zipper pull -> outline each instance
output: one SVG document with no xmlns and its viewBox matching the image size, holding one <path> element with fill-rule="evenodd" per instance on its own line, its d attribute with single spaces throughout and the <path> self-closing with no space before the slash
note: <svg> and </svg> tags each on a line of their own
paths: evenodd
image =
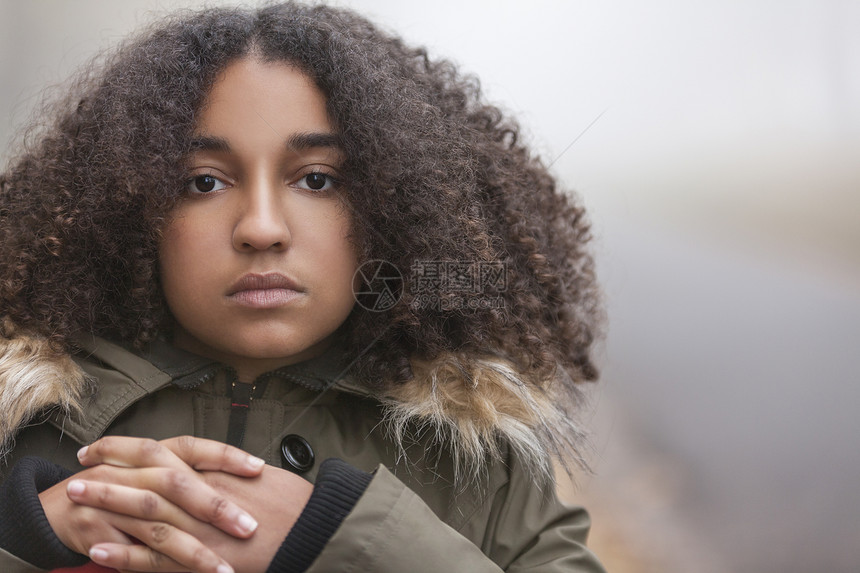
<svg viewBox="0 0 860 573">
<path fill-rule="evenodd" d="M 231 408 L 249 408 L 256 386 L 251 384 L 243 383 L 238 383 L 233 380 L 231 390 Z"/>
<path fill-rule="evenodd" d="M 247 417 L 253 395 L 256 389 L 256 385 L 244 383 L 238 383 L 234 380 L 231 386 L 231 405 L 228 423 L 228 430 L 226 442 L 231 445 L 241 447 L 244 439 L 244 435 L 247 423 Z"/>
</svg>

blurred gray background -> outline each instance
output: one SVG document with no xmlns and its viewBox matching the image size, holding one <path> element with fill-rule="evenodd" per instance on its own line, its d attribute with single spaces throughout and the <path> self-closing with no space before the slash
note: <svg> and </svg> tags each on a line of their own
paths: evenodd
<svg viewBox="0 0 860 573">
<path fill-rule="evenodd" d="M 857 572 L 860 565 L 860 381 L 860 2 L 845 0 L 602 1 L 514 2 L 351 0 L 337 3 L 354 8 L 481 77 L 488 98 L 519 116 L 533 144 L 567 186 L 577 191 L 590 209 L 610 320 L 608 337 L 600 351 L 604 377 L 594 396 L 594 476 L 580 476 L 568 495 L 593 510 L 593 544 L 611 571 L 658 571 Z M 0 15 L 0 157 L 5 163 L 15 131 L 25 124 L 44 87 L 59 84 L 77 65 L 165 11 L 201 2 L 1 0 Z"/>
</svg>

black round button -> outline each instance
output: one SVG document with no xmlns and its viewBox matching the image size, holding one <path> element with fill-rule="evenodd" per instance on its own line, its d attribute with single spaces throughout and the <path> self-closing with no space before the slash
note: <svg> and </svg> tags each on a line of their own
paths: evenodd
<svg viewBox="0 0 860 573">
<path fill-rule="evenodd" d="M 307 471 L 313 467 L 315 458 L 313 450 L 308 442 L 302 437 L 295 434 L 285 436 L 281 443 L 282 466 L 288 470 L 296 472 L 303 472 Z"/>
</svg>

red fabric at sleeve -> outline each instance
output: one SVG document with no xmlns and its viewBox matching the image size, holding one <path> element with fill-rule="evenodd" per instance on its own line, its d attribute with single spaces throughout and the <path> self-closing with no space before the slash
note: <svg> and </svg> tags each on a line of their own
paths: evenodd
<svg viewBox="0 0 860 573">
<path fill-rule="evenodd" d="M 61 568 L 52 570 L 51 573 L 117 573 L 116 569 L 105 567 L 91 562 L 82 566 L 70 568 Z"/>
</svg>

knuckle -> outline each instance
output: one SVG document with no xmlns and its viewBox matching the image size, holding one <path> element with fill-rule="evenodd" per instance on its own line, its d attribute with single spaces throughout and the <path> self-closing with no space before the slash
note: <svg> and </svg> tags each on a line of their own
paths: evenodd
<svg viewBox="0 0 860 573">
<path fill-rule="evenodd" d="M 100 484 L 97 488 L 97 499 L 99 506 L 104 507 L 108 505 L 111 499 L 111 489 L 108 485 L 104 484 Z"/>
<path fill-rule="evenodd" d="M 97 529 L 97 524 L 91 520 L 82 518 L 79 518 L 74 520 L 75 529 L 79 532 L 78 533 L 85 536 L 93 531 Z"/>
<path fill-rule="evenodd" d="M 99 456 L 103 456 L 107 455 L 111 451 L 114 440 L 111 436 L 106 436 L 99 439 L 90 445 L 89 450 L 91 452 L 93 452 Z"/>
<path fill-rule="evenodd" d="M 159 454 L 163 446 L 156 441 L 152 439 L 142 439 L 139 445 L 139 451 L 142 456 L 146 459 L 151 458 Z"/>
<path fill-rule="evenodd" d="M 154 523 L 150 529 L 149 534 L 151 545 L 155 547 L 162 545 L 171 537 L 171 526 L 165 523 Z"/>
<path fill-rule="evenodd" d="M 212 497 L 210 504 L 209 513 L 207 516 L 208 522 L 214 522 L 220 519 L 225 515 L 228 505 L 228 501 L 226 498 L 219 496 Z"/>
<path fill-rule="evenodd" d="M 157 512 L 159 505 L 158 498 L 150 491 L 145 492 L 140 501 L 140 510 L 142 518 L 152 518 Z"/>
<path fill-rule="evenodd" d="M 170 469 L 166 471 L 164 478 L 165 484 L 169 491 L 175 494 L 184 494 L 189 488 L 189 478 L 185 473 L 175 469 Z"/>
<path fill-rule="evenodd" d="M 132 555 L 129 548 L 123 548 L 118 556 L 120 560 L 119 569 L 125 570 L 126 569 L 131 569 L 132 565 Z"/>
</svg>

